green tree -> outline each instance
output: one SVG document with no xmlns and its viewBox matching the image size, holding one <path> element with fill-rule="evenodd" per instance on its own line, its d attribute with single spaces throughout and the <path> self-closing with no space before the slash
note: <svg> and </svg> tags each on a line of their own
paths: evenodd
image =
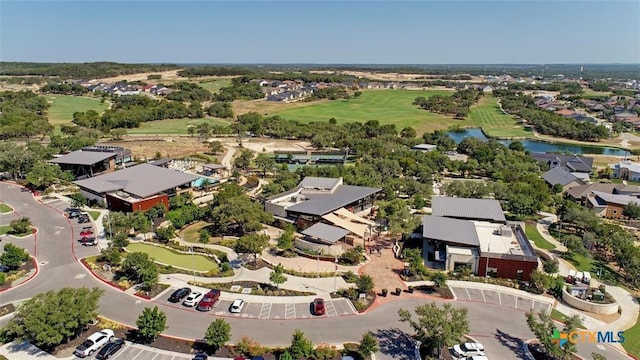
<svg viewBox="0 0 640 360">
<path fill-rule="evenodd" d="M 367 293 L 373 290 L 374 286 L 374 281 L 372 277 L 368 275 L 360 275 L 356 281 L 356 286 L 361 293 Z"/>
<path fill-rule="evenodd" d="M 10 243 L 6 243 L 4 246 L 4 250 L 0 257 L 0 263 L 5 266 L 11 269 L 16 269 L 20 267 L 23 263 L 29 259 L 29 255 L 25 249 L 16 246 Z"/>
<path fill-rule="evenodd" d="M 209 233 L 206 229 L 200 229 L 199 234 L 199 242 L 205 244 L 209 243 L 210 234 Z"/>
<path fill-rule="evenodd" d="M 244 170 L 248 169 L 254 156 L 254 154 L 251 150 L 247 149 L 241 149 L 239 155 L 235 158 L 233 163 L 235 167 L 239 169 Z"/>
<path fill-rule="evenodd" d="M 174 238 L 176 229 L 173 225 L 169 225 L 167 226 L 160 227 L 155 230 L 155 231 L 157 238 L 162 242 L 166 242 Z"/>
<path fill-rule="evenodd" d="M 292 337 L 291 346 L 287 349 L 293 359 L 297 360 L 310 358 L 314 352 L 314 346 L 312 342 L 306 338 L 301 330 L 296 329 Z"/>
<path fill-rule="evenodd" d="M 31 230 L 31 222 L 29 218 L 27 217 L 22 217 L 22 218 L 10 221 L 10 227 L 12 228 L 11 232 L 14 234 L 25 234 Z"/>
<path fill-rule="evenodd" d="M 364 358 L 370 358 L 371 354 L 377 352 L 379 348 L 378 347 L 378 342 L 372 332 L 368 331 L 364 333 L 359 345 L 358 346 L 358 353 Z"/>
<path fill-rule="evenodd" d="M 291 354 L 288 350 L 284 350 L 286 351 L 279 357 L 279 360 L 294 360 Z"/>
<path fill-rule="evenodd" d="M 128 255 L 122 265 L 121 270 L 129 280 L 135 281 L 136 283 L 141 284 L 144 288 L 149 289 L 157 283 L 159 274 L 157 267 L 147 253 L 137 252 L 133 252 Z"/>
<path fill-rule="evenodd" d="M 454 307 L 450 304 L 445 304 L 441 308 L 433 302 L 432 303 L 419 306 L 415 308 L 415 312 L 418 317 L 417 321 L 413 320 L 410 311 L 401 308 L 398 312 L 401 322 L 407 322 L 416 333 L 416 337 L 433 355 L 436 351 L 439 355 L 442 346 L 451 346 L 459 342 L 460 337 L 469 332 L 469 322 L 467 317 L 468 309 Z"/>
<path fill-rule="evenodd" d="M 104 291 L 97 288 L 90 289 L 84 288 L 64 288 L 56 292 L 52 291 L 41 293 L 26 301 L 18 308 L 13 317 L 2 331 L 3 338 L 25 340 L 45 350 L 49 350 L 78 336 L 87 324 L 97 316 L 96 312 L 99 300 Z"/>
<path fill-rule="evenodd" d="M 276 285 L 277 289 L 282 284 L 287 281 L 287 277 L 284 274 L 284 267 L 280 264 L 279 264 L 275 266 L 273 270 L 270 274 L 269 280 Z"/>
<path fill-rule="evenodd" d="M 284 232 L 283 232 L 278 240 L 278 247 L 283 250 L 289 250 L 293 248 L 294 242 L 294 238 L 295 228 L 292 226 L 287 226 Z"/>
<path fill-rule="evenodd" d="M 112 139 L 115 140 L 120 140 L 127 134 L 127 130 L 123 128 L 116 128 L 118 129 L 113 129 L 109 132 Z"/>
<path fill-rule="evenodd" d="M 634 202 L 630 202 L 625 206 L 623 211 L 623 215 L 628 217 L 632 219 L 636 219 L 640 218 L 640 206 L 638 203 Z"/>
<path fill-rule="evenodd" d="M 205 334 L 204 339 L 209 346 L 213 347 L 215 351 L 221 348 L 226 342 L 230 340 L 231 336 L 231 328 L 230 324 L 223 319 L 218 318 L 211 323 L 207 329 Z"/>
<path fill-rule="evenodd" d="M 209 151 L 214 154 L 217 154 L 224 151 L 224 147 L 222 143 L 219 141 L 213 141 L 208 144 Z"/>
<path fill-rule="evenodd" d="M 162 332 L 168 328 L 166 324 L 166 314 L 156 306 L 153 307 L 155 308 L 145 307 L 141 315 L 136 319 L 137 330 L 137 334 L 142 341 L 148 343 L 153 342 Z"/>
<path fill-rule="evenodd" d="M 439 272 L 435 272 L 431 277 L 431 280 L 435 283 L 436 287 L 441 288 L 439 287 L 444 287 L 446 283 L 447 277 L 445 273 L 438 271 Z"/>
<path fill-rule="evenodd" d="M 111 245 L 101 251 L 101 254 L 104 260 L 109 264 L 113 266 L 116 266 L 120 264 L 122 257 L 120 251 L 120 249 L 112 245 Z"/>
<path fill-rule="evenodd" d="M 411 139 L 415 138 L 417 135 L 417 133 L 415 129 L 409 126 L 404 128 L 403 128 L 400 133 L 400 135 L 402 138 Z"/>
<path fill-rule="evenodd" d="M 276 164 L 275 159 L 271 156 L 267 154 L 263 153 L 261 153 L 255 158 L 254 162 L 257 167 L 262 170 L 263 174 L 263 179 L 266 175 L 267 171 L 271 170 Z"/>
<path fill-rule="evenodd" d="M 46 188 L 57 183 L 67 182 L 73 180 L 73 176 L 68 172 L 63 171 L 56 165 L 50 164 L 43 162 L 36 162 L 26 176 L 27 183 L 36 188 L 41 189 Z"/>
<path fill-rule="evenodd" d="M 569 341 L 565 343 L 562 347 L 552 342 L 551 336 L 554 332 L 558 331 L 553 320 L 550 315 L 542 312 L 538 313 L 537 316 L 531 311 L 526 314 L 527 324 L 536 337 L 549 355 L 555 358 L 563 360 L 565 359 L 569 359 L 576 350 L 575 345 Z M 568 333 L 576 329 L 575 327 L 578 323 L 579 319 L 567 321 L 562 331 Z"/>
<path fill-rule="evenodd" d="M 264 234 L 254 234 L 245 235 L 239 238 L 235 246 L 235 250 L 240 253 L 247 253 L 254 254 L 257 261 L 258 254 L 260 254 L 267 245 L 269 241 L 269 236 Z"/>
</svg>

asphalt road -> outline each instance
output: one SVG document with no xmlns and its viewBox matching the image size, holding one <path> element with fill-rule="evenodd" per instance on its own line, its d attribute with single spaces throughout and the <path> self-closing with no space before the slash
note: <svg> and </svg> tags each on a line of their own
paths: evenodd
<svg viewBox="0 0 640 360">
<path fill-rule="evenodd" d="M 164 334 L 186 338 L 201 338 L 211 321 L 218 317 L 214 312 L 200 313 L 168 303 L 163 298 L 152 302 L 133 297 L 111 287 L 94 278 L 78 261 L 74 254 L 81 251 L 86 255 L 92 252 L 97 253 L 97 249 L 78 246 L 77 241 L 79 229 L 87 225 L 79 225 L 65 218 L 59 210 L 67 206 L 59 202 L 42 205 L 35 201 L 31 194 L 10 183 L 0 183 L 0 199 L 14 207 L 19 216 L 28 216 L 39 230 L 35 242 L 33 238 L 7 240 L 20 245 L 36 255 L 41 266 L 37 276 L 25 284 L 0 294 L 0 305 L 27 298 L 39 293 L 64 287 L 98 287 L 106 290 L 99 303 L 99 313 L 108 318 L 131 326 L 145 307 L 156 305 L 167 314 L 168 329 Z M 246 335 L 264 345 L 281 346 L 290 343 L 291 335 L 298 328 L 315 343 L 339 343 L 359 341 L 364 332 L 371 331 L 379 337 L 382 355 L 388 359 L 406 359 L 409 343 L 402 340 L 410 330 L 407 325 L 398 321 L 397 311 L 402 308 L 409 309 L 426 302 L 425 298 L 417 297 L 388 303 L 362 315 L 339 316 L 312 319 L 266 320 L 244 318 L 231 315 L 225 317 L 232 327 L 232 342 L 236 342 Z M 522 358 L 521 340 L 534 338 L 525 321 L 524 312 L 498 304 L 466 301 L 456 301 L 453 305 L 469 308 L 470 335 L 483 343 L 490 358 L 503 359 Z M 587 358 L 593 350 L 604 353 L 608 359 L 628 359 L 614 350 L 603 351 L 594 347 L 579 346 L 579 352 Z M 0 216 L 0 223 L 8 223 L 10 215 Z"/>
</svg>

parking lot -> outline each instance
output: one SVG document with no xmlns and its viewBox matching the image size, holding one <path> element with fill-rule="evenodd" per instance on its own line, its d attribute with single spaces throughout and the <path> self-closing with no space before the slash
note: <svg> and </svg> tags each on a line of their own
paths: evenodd
<svg viewBox="0 0 640 360">
<path fill-rule="evenodd" d="M 108 359 L 113 360 L 191 360 L 194 355 L 184 354 L 156 349 L 127 342 L 125 346 L 111 357 Z M 89 357 L 85 359 L 94 359 L 96 355 Z"/>
<path fill-rule="evenodd" d="M 98 236 L 95 232 L 95 228 L 91 219 L 85 223 L 78 223 L 78 218 L 70 218 L 69 220 L 73 230 L 73 244 L 72 244 L 74 252 L 78 259 L 99 254 L 99 249 L 95 246 L 84 246 L 79 241 L 82 237 L 81 232 L 85 229 L 89 229 L 93 234 L 89 236 Z M 60 200 L 56 200 L 52 201 L 45 201 L 46 205 L 55 208 L 61 212 L 70 207 L 70 203 Z M 52 229 L 54 233 L 60 233 L 67 229 L 61 228 Z"/>
<path fill-rule="evenodd" d="M 233 294 L 227 293 L 223 293 L 221 299 L 216 302 L 212 310 L 207 313 L 218 316 L 228 316 L 252 319 L 303 319 L 321 317 L 332 317 L 357 314 L 349 300 L 343 298 L 337 299 L 325 299 L 325 307 L 326 311 L 325 315 L 317 316 L 311 314 L 311 301 L 306 298 L 297 299 L 293 302 L 281 302 L 286 300 L 274 296 L 269 302 L 246 301 L 240 313 L 231 313 L 229 310 L 234 299 Z M 168 299 L 171 293 L 178 288 L 172 288 L 164 294 L 159 301 L 163 301 L 169 306 L 176 307 L 195 312 L 195 308 L 184 307 L 179 303 L 169 303 Z M 192 290 L 206 292 L 206 289 L 192 287 Z"/>
<path fill-rule="evenodd" d="M 506 292 L 491 290 L 469 287 L 453 287 L 449 287 L 458 299 L 456 300 L 465 301 L 481 302 L 508 307 L 526 312 L 532 309 L 536 313 L 542 312 L 546 313 L 550 313 L 552 308 L 552 304 L 544 301 L 537 301 L 532 297 L 527 297 L 519 296 L 509 292 Z"/>
</svg>

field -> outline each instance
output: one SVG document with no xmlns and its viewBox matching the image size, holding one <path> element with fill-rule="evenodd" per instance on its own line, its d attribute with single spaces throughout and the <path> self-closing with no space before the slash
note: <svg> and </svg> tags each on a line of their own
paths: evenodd
<svg viewBox="0 0 640 360">
<path fill-rule="evenodd" d="M 204 123 L 208 123 L 212 125 L 228 125 L 229 123 L 223 120 L 211 118 L 202 118 L 198 119 L 172 119 L 153 121 L 141 123 L 138 128 L 127 129 L 127 134 L 188 134 L 187 129 L 188 125 L 198 125 Z"/>
<path fill-rule="evenodd" d="M 497 102 L 498 99 L 492 96 L 483 96 L 477 104 L 472 106 L 467 120 L 462 122 L 460 126 L 466 126 L 481 127 L 488 136 L 504 138 L 521 137 L 532 137 L 533 133 L 524 129 L 523 125 L 519 124 L 517 120 L 501 111 Z"/>
<path fill-rule="evenodd" d="M 142 252 L 146 253 L 156 261 L 160 263 L 166 264 L 186 269 L 191 269 L 204 272 L 217 269 L 218 265 L 207 257 L 202 255 L 184 254 L 178 253 L 162 247 L 140 243 L 132 243 L 126 247 L 129 252 Z"/>
<path fill-rule="evenodd" d="M 231 83 L 231 79 L 229 78 L 218 78 L 216 79 L 212 79 L 200 81 L 199 80 L 198 85 L 214 93 L 218 92 L 222 87 L 226 87 L 230 85 Z"/>
<path fill-rule="evenodd" d="M 526 223 L 525 228 L 525 233 L 528 239 L 534 241 L 536 247 L 543 249 L 550 250 L 555 248 L 555 245 L 549 242 L 545 239 L 541 235 L 534 224 Z"/>
<path fill-rule="evenodd" d="M 365 90 L 360 97 L 349 100 L 340 100 L 293 104 L 278 104 L 282 110 L 273 107 L 273 113 L 287 119 L 307 122 L 320 121 L 325 122 L 334 117 L 339 124 L 351 122 L 365 122 L 369 120 L 377 120 L 382 124 L 395 124 L 398 130 L 411 125 L 419 134 L 439 129 L 444 129 L 461 122 L 454 120 L 448 116 L 433 113 L 420 109 L 412 104 L 416 97 L 421 96 L 427 97 L 438 94 L 451 94 L 451 91 L 437 90 L 420 91 L 416 90 Z"/>
<path fill-rule="evenodd" d="M 100 99 L 86 97 L 66 95 L 47 95 L 46 97 L 51 106 L 48 111 L 48 119 L 51 124 L 57 127 L 63 124 L 70 124 L 73 117 L 73 113 L 78 112 L 85 112 L 89 110 L 93 110 L 100 113 L 108 108 L 108 103 L 101 103 Z"/>
</svg>

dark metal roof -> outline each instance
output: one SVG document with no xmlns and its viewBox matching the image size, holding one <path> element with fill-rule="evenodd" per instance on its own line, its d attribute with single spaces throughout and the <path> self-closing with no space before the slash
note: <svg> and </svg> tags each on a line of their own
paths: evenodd
<svg viewBox="0 0 640 360">
<path fill-rule="evenodd" d="M 480 244 L 474 223 L 472 221 L 455 219 L 436 216 L 423 216 L 423 238 L 432 239 L 444 241 L 452 243 L 473 246 L 480 246 Z"/>
<path fill-rule="evenodd" d="M 564 186 L 572 182 L 577 181 L 582 184 L 582 181 L 577 178 L 577 177 L 566 170 L 562 167 L 558 166 L 546 172 L 542 175 L 543 179 L 552 186 L 558 184 Z"/>
<path fill-rule="evenodd" d="M 593 158 L 581 156 L 571 155 L 562 155 L 546 153 L 536 153 L 534 152 L 529 155 L 538 161 L 546 164 L 551 165 L 552 162 L 556 162 L 560 166 L 565 167 L 568 171 L 573 172 L 584 172 L 589 173 L 592 171 L 593 163 Z"/>
<path fill-rule="evenodd" d="M 117 154 L 113 152 L 107 152 L 85 151 L 78 150 L 67 154 L 57 158 L 51 160 L 48 162 L 59 164 L 86 165 L 92 165 L 103 161 L 110 158 L 115 158 Z"/>
<path fill-rule="evenodd" d="M 165 158 L 161 159 L 155 160 L 148 162 L 148 164 L 156 166 L 162 166 L 174 160 L 171 158 Z"/>
<path fill-rule="evenodd" d="M 498 200 L 488 199 L 456 198 L 450 197 L 432 197 L 432 216 L 449 217 L 467 219 L 484 220 L 488 220 L 496 222 L 506 222 L 505 216 Z"/>
<path fill-rule="evenodd" d="M 302 188 L 321 189 L 327 189 L 327 190 L 331 189 L 339 183 L 342 179 L 337 178 L 313 177 L 306 177 L 297 185 Z"/>
<path fill-rule="evenodd" d="M 380 191 L 380 188 L 375 188 L 346 185 L 340 185 L 332 192 L 303 193 L 307 200 L 289 207 L 285 210 L 304 214 L 317 215 L 321 216 L 346 206 Z"/>
<path fill-rule="evenodd" d="M 302 232 L 302 234 L 319 239 L 325 242 L 332 244 L 338 241 L 350 233 L 350 231 L 337 227 L 329 225 L 322 223 L 316 223 Z"/>
<path fill-rule="evenodd" d="M 104 193 L 121 190 L 141 198 L 145 198 L 182 185 L 189 184 L 200 177 L 198 176 L 164 168 L 148 164 L 141 164 L 133 167 L 83 180 L 73 182 L 81 187 L 88 189 L 96 193 Z"/>
</svg>

